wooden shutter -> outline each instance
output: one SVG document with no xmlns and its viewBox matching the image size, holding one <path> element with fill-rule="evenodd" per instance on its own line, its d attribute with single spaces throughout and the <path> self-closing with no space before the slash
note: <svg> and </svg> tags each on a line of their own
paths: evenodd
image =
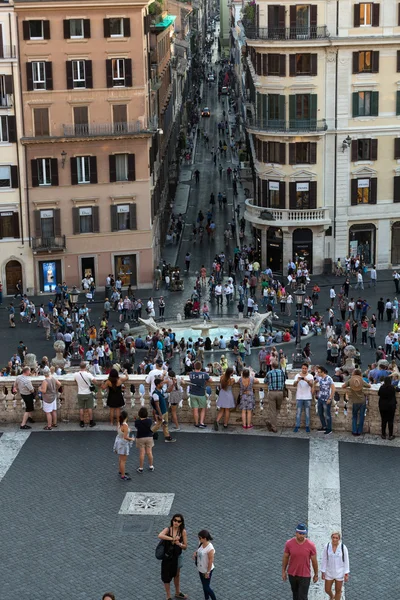
<svg viewBox="0 0 400 600">
<path fill-rule="evenodd" d="M 379 92 L 371 92 L 371 116 L 378 116 L 379 112 Z"/>
<path fill-rule="evenodd" d="M 128 87 L 132 87 L 132 59 L 125 59 L 125 86 Z"/>
<path fill-rule="evenodd" d="M 98 182 L 97 167 L 97 160 L 96 156 L 91 156 L 89 157 L 90 165 L 90 183 L 93 184 L 97 184 Z"/>
<path fill-rule="evenodd" d="M 92 89 L 93 87 L 93 80 L 92 61 L 90 60 L 86 60 L 85 63 L 86 88 L 88 89 Z"/>
<path fill-rule="evenodd" d="M 317 75 L 318 61 L 318 56 L 316 53 L 312 53 L 310 56 L 310 63 L 311 75 Z"/>
<path fill-rule="evenodd" d="M 371 139 L 370 144 L 371 153 L 370 160 L 377 160 L 378 148 L 378 140 L 376 139 Z"/>
<path fill-rule="evenodd" d="M 296 54 L 290 54 L 289 57 L 289 76 L 292 76 L 290 77 L 296 76 Z"/>
<path fill-rule="evenodd" d="M 280 181 L 279 184 L 279 208 L 281 209 L 285 209 L 285 183 L 284 181 Z"/>
<path fill-rule="evenodd" d="M 351 182 L 351 205 L 357 205 L 358 187 L 358 180 L 356 179 L 352 179 Z"/>
<path fill-rule="evenodd" d="M 352 70 L 353 74 L 359 73 L 359 52 L 353 52 L 352 55 Z"/>
<path fill-rule="evenodd" d="M 23 21 L 22 25 L 23 27 L 23 39 L 25 40 L 29 40 L 30 38 L 30 30 L 29 21 Z"/>
<path fill-rule="evenodd" d="M 315 142 L 311 142 L 310 145 L 310 163 L 308 164 L 316 164 L 317 162 L 317 143 Z"/>
<path fill-rule="evenodd" d="M 317 98 L 318 98 L 317 94 L 310 94 L 310 119 L 312 120 L 316 120 L 317 118 Z"/>
<path fill-rule="evenodd" d="M 359 96 L 358 92 L 353 92 L 352 95 L 352 116 L 354 117 L 358 117 L 359 115 Z"/>
<path fill-rule="evenodd" d="M 15 189 L 19 188 L 18 171 L 18 167 L 14 165 L 12 165 L 11 168 L 11 187 Z"/>
<path fill-rule="evenodd" d="M 296 144 L 294 143 L 289 143 L 289 164 L 296 164 Z"/>
<path fill-rule="evenodd" d="M 118 219 L 117 206 L 111 206 L 110 209 L 111 230 L 113 232 L 118 231 Z"/>
<path fill-rule="evenodd" d="M 296 183 L 294 182 L 289 182 L 289 209 L 296 209 Z"/>
<path fill-rule="evenodd" d="M 310 209 L 316 209 L 317 207 L 317 182 L 312 180 L 309 184 L 309 193 Z"/>
<path fill-rule="evenodd" d="M 399 89 L 396 93 L 396 115 L 400 115 L 400 92 Z"/>
<path fill-rule="evenodd" d="M 8 142 L 13 143 L 17 142 L 16 120 L 16 117 L 13 115 L 9 115 L 7 120 L 8 122 Z"/>
<path fill-rule="evenodd" d="M 13 92 L 13 80 L 12 75 L 6 75 L 4 76 L 5 86 L 5 93 L 8 94 L 12 94 Z"/>
<path fill-rule="evenodd" d="M 261 75 L 262 73 L 262 58 L 261 54 L 257 52 L 256 55 L 256 73 L 257 75 Z"/>
<path fill-rule="evenodd" d="M 137 207 L 135 203 L 129 205 L 130 213 L 130 229 L 132 230 L 136 230 L 137 228 Z"/>
<path fill-rule="evenodd" d="M 84 19 L 83 21 L 84 33 L 84 37 L 85 39 L 89 39 L 91 36 L 91 30 L 90 23 L 90 19 Z"/>
<path fill-rule="evenodd" d="M 116 156 L 114 155 L 109 155 L 109 178 L 110 182 L 116 182 Z"/>
<path fill-rule="evenodd" d="M 97 233 L 100 231 L 99 224 L 99 207 L 97 206 L 93 206 L 92 209 L 92 217 L 93 229 L 93 233 Z"/>
<path fill-rule="evenodd" d="M 57 158 L 51 158 L 51 185 L 53 186 L 57 186 L 59 185 L 58 166 L 58 162 Z"/>
<path fill-rule="evenodd" d="M 112 70 L 112 60 L 110 59 L 106 59 L 106 82 L 107 88 L 111 88 L 113 87 Z"/>
<path fill-rule="evenodd" d="M 77 157 L 71 157 L 70 159 L 71 179 L 71 185 L 78 185 L 77 165 Z"/>
<path fill-rule="evenodd" d="M 283 122 L 285 121 L 285 97 L 284 95 L 280 95 L 279 98 L 279 120 Z"/>
<path fill-rule="evenodd" d="M 46 63 L 45 61 L 45 68 L 46 86 L 46 90 L 53 90 L 53 84 L 52 67 L 52 63 L 51 61 L 47 61 Z"/>
<path fill-rule="evenodd" d="M 317 26 L 317 5 L 315 4 L 311 4 L 310 7 L 310 25 L 312 28 L 316 28 Z"/>
<path fill-rule="evenodd" d="M 35 210 L 33 214 L 34 216 L 34 225 L 35 237 L 41 237 L 41 233 L 42 233 L 41 229 L 41 225 L 40 210 Z"/>
<path fill-rule="evenodd" d="M 15 238 L 19 238 L 20 234 L 19 221 L 19 214 L 18 212 L 14 212 L 13 215 L 13 237 Z"/>
<path fill-rule="evenodd" d="M 50 38 L 50 21 L 48 20 L 44 20 L 43 23 L 43 36 L 45 40 L 49 40 Z"/>
<path fill-rule="evenodd" d="M 27 90 L 30 91 L 34 90 L 33 89 L 33 79 L 32 64 L 33 63 L 30 62 L 26 63 L 27 86 Z"/>
<path fill-rule="evenodd" d="M 400 137 L 394 139 L 394 159 L 400 159 Z"/>
<path fill-rule="evenodd" d="M 290 7 L 289 17 L 290 19 L 290 29 L 295 29 L 296 27 L 296 6 L 292 5 Z"/>
<path fill-rule="evenodd" d="M 269 162 L 269 142 L 263 141 L 264 142 L 260 142 L 260 160 L 263 162 Z"/>
<path fill-rule="evenodd" d="M 8 124 L 8 119 L 10 119 L 6 117 L 1 119 L 1 128 L 2 140 L 5 141 L 10 141 L 9 129 Z"/>
<path fill-rule="evenodd" d="M 356 28 L 360 27 L 360 6 L 357 2 L 357 4 L 354 4 L 354 27 Z"/>
<path fill-rule="evenodd" d="M 289 121 L 294 121 L 296 117 L 296 96 L 294 95 L 289 95 Z"/>
<path fill-rule="evenodd" d="M 54 223 L 54 231 L 55 237 L 60 237 L 61 235 L 61 213 L 60 209 L 53 209 Z"/>
<path fill-rule="evenodd" d="M 124 37 L 130 37 L 131 35 L 130 22 L 130 18 L 124 18 L 123 21 L 123 31 Z"/>
<path fill-rule="evenodd" d="M 32 187 L 39 187 L 38 170 L 37 159 L 31 159 L 31 173 L 32 183 Z"/>
<path fill-rule="evenodd" d="M 73 233 L 74 234 L 79 234 L 80 232 L 80 223 L 79 208 L 77 207 L 73 207 L 72 210 Z"/>
<path fill-rule="evenodd" d="M 377 179 L 376 177 L 370 179 L 370 204 L 376 204 L 377 202 Z"/>
<path fill-rule="evenodd" d="M 380 4 L 374 3 L 372 5 L 372 27 L 379 27 L 380 13 Z"/>
<path fill-rule="evenodd" d="M 268 55 L 266 54 L 262 54 L 262 72 L 263 76 L 267 76 L 268 74 Z"/>
<path fill-rule="evenodd" d="M 268 180 L 261 180 L 262 188 L 262 204 L 260 204 L 264 207 L 269 207 L 269 184 Z"/>
<path fill-rule="evenodd" d="M 358 140 L 354 140 L 354 138 L 351 143 L 351 162 L 356 162 L 358 159 Z"/>
<path fill-rule="evenodd" d="M 285 7 L 284 5 L 280 5 L 278 11 L 278 27 L 283 30 L 285 27 Z"/>
<path fill-rule="evenodd" d="M 400 50 L 398 50 L 397 53 L 397 72 L 400 72 Z M 399 2 L 399 7 L 400 7 L 400 3 Z M 400 10 L 399 8 L 399 13 L 400 11 Z"/>
<path fill-rule="evenodd" d="M 105 38 L 109 38 L 110 36 L 110 22 L 108 18 L 104 18 L 103 21 L 104 36 Z"/>
<path fill-rule="evenodd" d="M 286 56 L 285 54 L 281 54 L 280 56 L 279 54 L 279 76 L 284 77 L 286 76 Z"/>
<path fill-rule="evenodd" d="M 284 143 L 280 143 L 279 152 L 279 163 L 283 165 L 286 163 L 286 144 Z"/>
<path fill-rule="evenodd" d="M 72 61 L 66 61 L 66 75 L 67 85 L 67 89 L 73 89 L 73 76 Z"/>
<path fill-rule="evenodd" d="M 64 20 L 63 21 L 63 25 L 64 39 L 70 39 L 70 21 L 66 19 Z"/>
<path fill-rule="evenodd" d="M 128 181 L 135 181 L 136 177 L 135 168 L 135 154 L 128 154 Z"/>
<path fill-rule="evenodd" d="M 393 198 L 393 202 L 400 202 L 400 176 L 395 176 L 394 179 L 394 185 Z"/>
<path fill-rule="evenodd" d="M 372 51 L 371 56 L 372 54 L 372 72 L 374 73 L 378 73 L 379 71 L 379 51 Z"/>
</svg>

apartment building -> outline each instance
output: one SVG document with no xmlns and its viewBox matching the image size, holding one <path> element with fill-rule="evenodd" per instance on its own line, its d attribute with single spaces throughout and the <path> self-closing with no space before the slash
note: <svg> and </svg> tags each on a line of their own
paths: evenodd
<svg viewBox="0 0 400 600">
<path fill-rule="evenodd" d="M 22 130 L 21 107 L 18 101 L 20 93 L 19 76 L 17 56 L 17 35 L 15 23 L 13 3 L 2 1 L 0 5 L 0 279 L 3 285 L 3 293 L 11 295 L 16 293 L 15 285 L 20 279 L 23 283 L 24 289 L 33 290 L 33 281 L 32 256 L 29 244 L 24 186 L 23 187 L 24 167 L 23 155 L 17 143 Z"/>
<path fill-rule="evenodd" d="M 121 277 L 124 284 L 139 287 L 151 284 L 155 257 L 153 224 L 157 209 L 154 205 L 154 187 L 157 181 L 154 172 L 154 142 L 157 138 L 152 121 L 150 94 L 150 25 L 146 1 L 134 3 L 128 0 L 83 0 L 78 3 L 67 0 L 15 0 L 19 45 L 19 64 L 21 73 L 24 128 L 20 135 L 26 154 L 26 187 L 34 265 L 33 270 L 35 290 L 48 293 L 59 280 L 75 285 L 85 276 L 92 275 L 99 287 L 103 286 L 108 272 Z"/>
<path fill-rule="evenodd" d="M 325 259 L 335 260 L 349 254 L 361 254 L 367 263 L 386 268 L 400 264 L 400 157 L 399 125 L 400 111 L 400 55 L 398 50 L 400 38 L 400 4 L 392 0 L 368 3 L 351 0 L 313 2 L 309 4 L 262 2 L 245 4 L 241 22 L 235 22 L 236 46 L 232 54 L 239 64 L 243 112 L 254 175 L 253 199 L 247 202 L 246 217 L 253 225 L 263 261 L 280 272 L 295 255 L 306 258 L 314 274 L 323 271 Z"/>
</svg>

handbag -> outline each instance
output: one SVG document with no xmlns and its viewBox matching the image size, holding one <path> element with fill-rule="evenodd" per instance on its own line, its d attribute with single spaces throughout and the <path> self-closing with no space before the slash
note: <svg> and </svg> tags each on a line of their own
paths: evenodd
<svg viewBox="0 0 400 600">
<path fill-rule="evenodd" d="M 175 544 L 173 544 L 168 540 L 160 540 L 157 546 L 155 551 L 155 555 L 158 560 L 167 560 L 172 558 L 174 554 L 176 548 L 178 549 Z M 179 548 L 180 552 L 179 554 L 183 551 Z"/>
</svg>

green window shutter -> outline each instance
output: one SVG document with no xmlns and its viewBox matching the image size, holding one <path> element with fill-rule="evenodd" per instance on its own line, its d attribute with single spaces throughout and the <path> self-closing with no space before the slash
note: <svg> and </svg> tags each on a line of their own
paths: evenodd
<svg viewBox="0 0 400 600">
<path fill-rule="evenodd" d="M 279 98 L 279 120 L 283 122 L 285 121 L 285 97 L 284 95 L 280 95 Z"/>
<path fill-rule="evenodd" d="M 371 116 L 378 116 L 379 112 L 379 92 L 371 92 Z"/>
<path fill-rule="evenodd" d="M 400 115 L 400 91 L 397 91 L 396 94 L 396 115 Z"/>
<path fill-rule="evenodd" d="M 358 117 L 359 115 L 359 96 L 357 92 L 353 92 L 352 97 L 352 113 L 353 117 Z"/>
<path fill-rule="evenodd" d="M 296 96 L 294 95 L 290 95 L 289 98 L 289 121 L 295 121 L 296 115 Z"/>
<path fill-rule="evenodd" d="M 317 94 L 310 94 L 310 119 L 316 121 L 317 119 Z"/>
</svg>

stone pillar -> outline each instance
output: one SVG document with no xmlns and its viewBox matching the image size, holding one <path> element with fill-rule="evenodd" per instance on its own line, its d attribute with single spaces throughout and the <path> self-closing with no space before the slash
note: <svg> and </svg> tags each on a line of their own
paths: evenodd
<svg viewBox="0 0 400 600">
<path fill-rule="evenodd" d="M 292 260 L 293 256 L 292 255 L 292 234 L 293 228 L 286 227 L 282 227 L 283 243 L 283 272 L 286 273 L 286 266 L 288 262 Z"/>
<path fill-rule="evenodd" d="M 323 269 L 323 264 L 325 253 L 325 231 L 323 227 L 316 227 L 312 228 L 313 232 L 313 274 L 318 274 L 322 273 Z"/>
<path fill-rule="evenodd" d="M 268 267 L 267 250 L 267 233 L 268 227 L 261 229 L 261 265 L 264 270 Z"/>
</svg>

